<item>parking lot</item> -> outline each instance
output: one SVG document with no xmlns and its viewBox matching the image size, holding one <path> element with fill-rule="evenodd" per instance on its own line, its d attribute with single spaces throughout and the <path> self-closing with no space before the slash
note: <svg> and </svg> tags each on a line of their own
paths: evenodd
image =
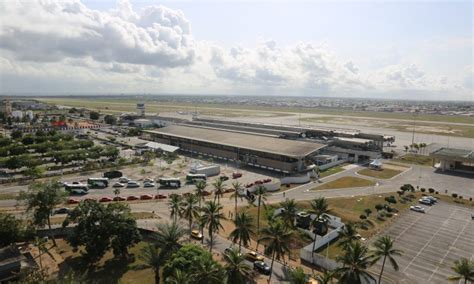
<svg viewBox="0 0 474 284">
<path fill-rule="evenodd" d="M 448 283 L 447 278 L 453 274 L 451 267 L 455 261 L 463 257 L 473 260 L 474 254 L 474 220 L 471 220 L 471 214 L 474 210 L 456 205 L 441 202 L 432 206 L 423 206 L 427 209 L 425 214 L 411 211 L 400 217 L 385 233 L 395 239 L 396 247 L 403 251 L 403 255 L 396 258 L 400 269 L 396 273 L 387 261 L 384 273 L 384 280 L 388 283 Z M 381 261 L 370 270 L 377 274 L 380 273 Z"/>
</svg>

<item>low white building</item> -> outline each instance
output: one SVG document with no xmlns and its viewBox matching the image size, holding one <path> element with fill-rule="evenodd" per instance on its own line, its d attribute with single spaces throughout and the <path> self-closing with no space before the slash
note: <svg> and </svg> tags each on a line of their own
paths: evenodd
<svg viewBox="0 0 474 284">
<path fill-rule="evenodd" d="M 15 110 L 16 111 L 12 111 L 11 115 L 13 118 L 17 118 L 22 119 L 23 117 L 23 111 Z"/>
</svg>

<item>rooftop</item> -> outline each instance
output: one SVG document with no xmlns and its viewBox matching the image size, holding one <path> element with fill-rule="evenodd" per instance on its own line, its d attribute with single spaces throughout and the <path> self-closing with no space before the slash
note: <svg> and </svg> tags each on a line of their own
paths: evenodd
<svg viewBox="0 0 474 284">
<path fill-rule="evenodd" d="M 205 142 L 218 144 L 252 150 L 256 151 L 265 152 L 292 157 L 304 157 L 326 146 L 322 144 L 316 143 L 299 141 L 276 138 L 250 134 L 244 133 L 232 132 L 207 128 L 199 128 L 176 125 L 166 127 L 154 130 L 145 131 L 146 133 L 168 135 L 188 139 Z"/>
<path fill-rule="evenodd" d="M 474 159 L 474 151 L 472 150 L 459 149 L 449 148 L 441 148 L 431 153 L 430 155 L 439 156 L 443 156 L 456 158 L 469 159 Z"/>
</svg>

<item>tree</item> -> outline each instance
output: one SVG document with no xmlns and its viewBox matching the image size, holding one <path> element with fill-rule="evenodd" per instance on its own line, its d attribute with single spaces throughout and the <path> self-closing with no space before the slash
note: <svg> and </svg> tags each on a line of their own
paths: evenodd
<svg viewBox="0 0 474 284">
<path fill-rule="evenodd" d="M 121 192 L 120 188 L 115 188 L 113 191 L 114 194 L 117 198 L 119 196 Z"/>
<path fill-rule="evenodd" d="M 189 274 L 181 270 L 177 269 L 175 269 L 172 274 L 172 275 L 167 278 L 165 282 L 165 283 L 174 284 L 189 284 L 191 281 L 190 277 L 191 278 Z"/>
<path fill-rule="evenodd" d="M 148 244 L 148 245 L 143 248 L 142 247 L 141 254 L 137 257 L 144 263 L 144 267 L 146 268 L 150 268 L 154 271 L 155 277 L 155 283 L 158 284 L 160 283 L 160 269 L 165 262 L 165 259 L 161 253 L 161 250 L 154 245 L 152 244 Z"/>
<path fill-rule="evenodd" d="M 220 204 L 220 199 L 223 195 L 226 188 L 224 183 L 222 179 L 219 178 L 212 184 L 215 190 L 214 192 L 215 196 L 214 195 L 214 200 L 215 202 L 217 197 L 217 203 Z"/>
<path fill-rule="evenodd" d="M 236 181 L 232 183 L 232 188 L 233 186 L 234 191 L 231 196 L 230 198 L 234 198 L 234 215 L 236 219 L 237 217 L 237 199 L 239 195 L 240 190 L 242 189 L 242 184 L 237 181 Z"/>
<path fill-rule="evenodd" d="M 268 227 L 262 229 L 262 237 L 258 240 L 262 241 L 267 242 L 265 253 L 272 256 L 271 267 L 271 273 L 269 279 L 269 284 L 271 281 L 271 277 L 273 273 L 273 266 L 275 258 L 279 260 L 283 258 L 285 254 L 290 252 L 288 245 L 291 239 L 293 232 L 285 224 L 281 218 L 275 218 L 269 225 Z"/>
<path fill-rule="evenodd" d="M 27 135 L 22 138 L 22 144 L 25 145 L 31 145 L 35 143 L 35 140 L 32 135 Z"/>
<path fill-rule="evenodd" d="M 282 210 L 280 214 L 280 216 L 286 224 L 288 226 L 291 228 L 295 228 L 295 221 L 298 211 L 297 203 L 296 203 L 294 199 L 290 199 L 286 198 L 283 202 L 280 202 L 280 206 Z"/>
<path fill-rule="evenodd" d="M 287 276 L 286 278 L 288 279 L 290 284 L 307 284 L 308 282 L 309 277 L 301 267 L 297 267 L 295 268 L 291 268 L 286 272 Z"/>
<path fill-rule="evenodd" d="M 173 218 L 174 222 L 177 222 L 178 217 L 182 217 L 180 215 L 180 206 L 182 198 L 180 195 L 176 194 L 171 194 L 168 203 L 170 211 L 170 216 Z"/>
<path fill-rule="evenodd" d="M 383 236 L 379 238 L 374 242 L 374 248 L 371 253 L 374 263 L 378 261 L 383 257 L 382 266 L 377 283 L 381 283 L 381 280 L 386 260 L 388 258 L 390 263 L 395 271 L 398 271 L 398 265 L 394 257 L 395 256 L 400 256 L 403 251 L 393 248 L 394 240 L 389 236 Z"/>
<path fill-rule="evenodd" d="M 199 276 L 199 281 L 197 281 L 197 272 L 201 273 L 201 269 L 207 269 L 211 266 L 219 268 L 218 271 L 214 271 L 216 276 L 220 277 L 220 281 L 211 283 L 224 283 L 225 275 L 222 268 L 217 262 L 213 260 L 212 255 L 201 247 L 193 244 L 184 244 L 178 251 L 173 254 L 163 267 L 163 278 L 165 279 L 165 283 L 169 283 L 170 278 L 176 270 L 185 271 L 191 278 L 193 283 L 207 283 L 202 280 L 203 275 Z M 205 262 L 207 263 L 204 268 L 199 264 Z"/>
<path fill-rule="evenodd" d="M 192 194 L 187 194 L 182 201 L 180 205 L 180 216 L 185 219 L 188 220 L 189 226 L 189 234 L 191 234 L 193 220 L 199 218 L 200 214 L 200 209 L 198 206 L 198 198 L 196 195 Z"/>
<path fill-rule="evenodd" d="M 467 281 L 473 282 L 474 280 L 474 261 L 466 259 L 467 258 L 462 258 L 454 262 L 454 266 L 451 267 L 452 269 L 456 274 L 456 275 L 448 277 L 448 279 L 454 281 L 458 281 L 462 279 L 464 279 L 464 283 L 466 284 L 469 282 Z"/>
<path fill-rule="evenodd" d="M 34 225 L 41 227 L 48 225 L 49 230 L 51 231 L 51 223 L 50 216 L 52 215 L 54 208 L 65 200 L 65 194 L 58 183 L 54 181 L 47 183 L 32 183 L 27 192 L 21 191 L 19 197 L 19 201 L 26 203 L 26 212 L 33 212 L 33 221 Z M 55 239 L 53 236 L 53 242 L 56 247 Z"/>
<path fill-rule="evenodd" d="M 226 220 L 225 216 L 221 212 L 222 206 L 218 204 L 214 201 L 208 201 L 202 209 L 201 222 L 202 225 L 207 227 L 210 239 L 210 246 L 209 251 L 212 252 L 214 233 L 218 233 L 220 229 L 223 229 L 223 226 L 221 224 L 221 220 Z"/>
<path fill-rule="evenodd" d="M 244 262 L 245 258 L 240 252 L 241 251 L 234 248 L 224 254 L 224 259 L 225 263 L 224 269 L 227 275 L 227 284 L 242 284 L 246 283 L 246 280 L 251 279 L 252 274 L 252 268 Z"/>
<path fill-rule="evenodd" d="M 198 196 L 199 200 L 199 208 L 201 208 L 201 203 L 204 198 L 204 194 L 203 193 L 207 185 L 205 181 L 201 180 L 200 180 L 195 183 L 196 191 L 196 195 Z"/>
<path fill-rule="evenodd" d="M 12 139 L 16 139 L 15 140 L 19 139 L 23 136 L 23 132 L 19 130 L 13 130 L 10 135 Z"/>
<path fill-rule="evenodd" d="M 318 284 L 331 284 L 333 280 L 335 277 L 335 272 L 330 270 L 327 270 L 322 273 L 324 274 L 320 274 L 316 276 L 316 280 L 320 283 Z"/>
<path fill-rule="evenodd" d="M 14 215 L 6 213 L 0 213 L 0 247 L 7 246 L 16 242 L 20 240 L 22 233 L 22 223 L 20 219 L 16 219 Z"/>
<path fill-rule="evenodd" d="M 90 119 L 93 120 L 98 120 L 100 116 L 100 114 L 98 112 L 92 111 L 91 111 L 89 115 Z"/>
<path fill-rule="evenodd" d="M 253 218 L 248 212 L 244 211 L 238 213 L 233 221 L 236 228 L 230 233 L 231 240 L 235 243 L 239 240 L 239 251 L 240 253 L 242 244 L 247 247 L 250 243 L 251 235 L 253 232 L 252 228 Z"/>
<path fill-rule="evenodd" d="M 167 258 L 180 249 L 181 245 L 181 241 L 186 232 L 176 221 L 171 223 L 161 223 L 157 225 L 157 231 L 154 236 L 154 241 L 156 245 L 161 248 L 163 257 Z"/>
<path fill-rule="evenodd" d="M 336 269 L 336 273 L 338 277 L 339 283 L 344 284 L 358 284 L 367 283 L 370 281 L 375 281 L 375 278 L 366 271 L 372 264 L 369 253 L 367 247 L 363 245 L 359 242 L 354 242 L 344 247 L 343 255 L 337 257 L 337 261 L 341 263 L 342 267 Z"/>
<path fill-rule="evenodd" d="M 120 203 L 111 203 L 106 206 L 96 201 L 83 201 L 75 209 L 70 212 L 63 223 L 63 227 L 68 226 L 71 222 L 76 224 L 71 235 L 67 238 L 70 245 L 76 249 L 80 246 L 84 246 L 83 256 L 92 263 L 100 259 L 109 249 L 113 249 L 113 252 L 116 257 L 124 257 L 128 255 L 128 248 L 140 241 L 140 235 L 137 226 L 136 221 L 131 214 L 131 211 L 128 205 Z"/>
<path fill-rule="evenodd" d="M 367 209 L 364 209 L 364 213 L 365 213 L 368 218 L 372 212 L 373 211 L 369 208 L 365 208 Z"/>
<path fill-rule="evenodd" d="M 357 228 L 356 224 L 350 222 L 346 224 L 345 224 L 341 231 L 339 233 L 339 239 L 340 241 L 339 246 L 344 247 L 342 248 L 346 247 L 359 240 L 359 236 L 357 232 Z"/>
<path fill-rule="evenodd" d="M 44 174 L 45 170 L 44 168 L 40 167 L 31 167 L 33 168 L 29 168 L 24 171 L 24 175 L 29 177 L 34 180 L 40 177 Z"/>
<path fill-rule="evenodd" d="M 104 121 L 106 124 L 115 125 L 117 121 L 116 117 L 112 115 L 105 115 L 104 120 Z"/>
<path fill-rule="evenodd" d="M 256 196 L 257 194 L 257 239 L 256 250 L 258 250 L 259 243 L 260 225 L 260 213 L 261 205 L 265 203 L 264 202 L 266 199 L 267 191 L 266 193 L 266 189 L 264 186 L 258 185 L 254 193 Z"/>
<path fill-rule="evenodd" d="M 226 283 L 226 275 L 225 271 L 220 264 L 215 261 L 211 258 L 206 257 L 198 260 L 196 264 L 196 269 L 191 275 L 195 282 L 199 284 L 221 284 Z"/>
<path fill-rule="evenodd" d="M 311 220 L 311 224 L 314 229 L 314 235 L 315 235 L 313 243 L 312 253 L 312 257 L 314 257 L 315 245 L 316 245 L 317 235 L 317 234 L 321 232 L 317 232 L 316 228 L 320 225 L 328 226 L 327 225 L 331 217 L 327 214 L 330 212 L 329 206 L 325 198 L 321 197 L 322 198 L 317 198 L 311 201 L 310 206 L 311 204 L 311 210 L 310 208 L 309 213 L 314 214 L 315 218 Z"/>
</svg>

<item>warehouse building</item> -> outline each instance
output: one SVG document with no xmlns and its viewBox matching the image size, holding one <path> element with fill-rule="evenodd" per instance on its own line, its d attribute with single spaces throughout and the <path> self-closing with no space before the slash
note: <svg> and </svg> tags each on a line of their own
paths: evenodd
<svg viewBox="0 0 474 284">
<path fill-rule="evenodd" d="M 146 138 L 160 143 L 172 145 L 178 147 L 183 151 L 198 155 L 200 155 L 237 162 L 247 165 L 261 168 L 288 174 L 304 173 L 310 171 L 314 168 L 311 158 L 319 153 L 326 146 L 319 143 L 281 139 L 271 135 L 264 134 L 258 135 L 253 133 L 238 131 L 217 129 L 209 127 L 202 127 L 179 125 L 172 125 L 160 129 L 143 131 Z"/>
<path fill-rule="evenodd" d="M 445 171 L 454 171 L 474 174 L 474 151 L 472 150 L 459 149 L 449 148 L 441 148 L 429 154 L 433 158 L 433 163 L 439 161 L 438 169 Z"/>
</svg>

